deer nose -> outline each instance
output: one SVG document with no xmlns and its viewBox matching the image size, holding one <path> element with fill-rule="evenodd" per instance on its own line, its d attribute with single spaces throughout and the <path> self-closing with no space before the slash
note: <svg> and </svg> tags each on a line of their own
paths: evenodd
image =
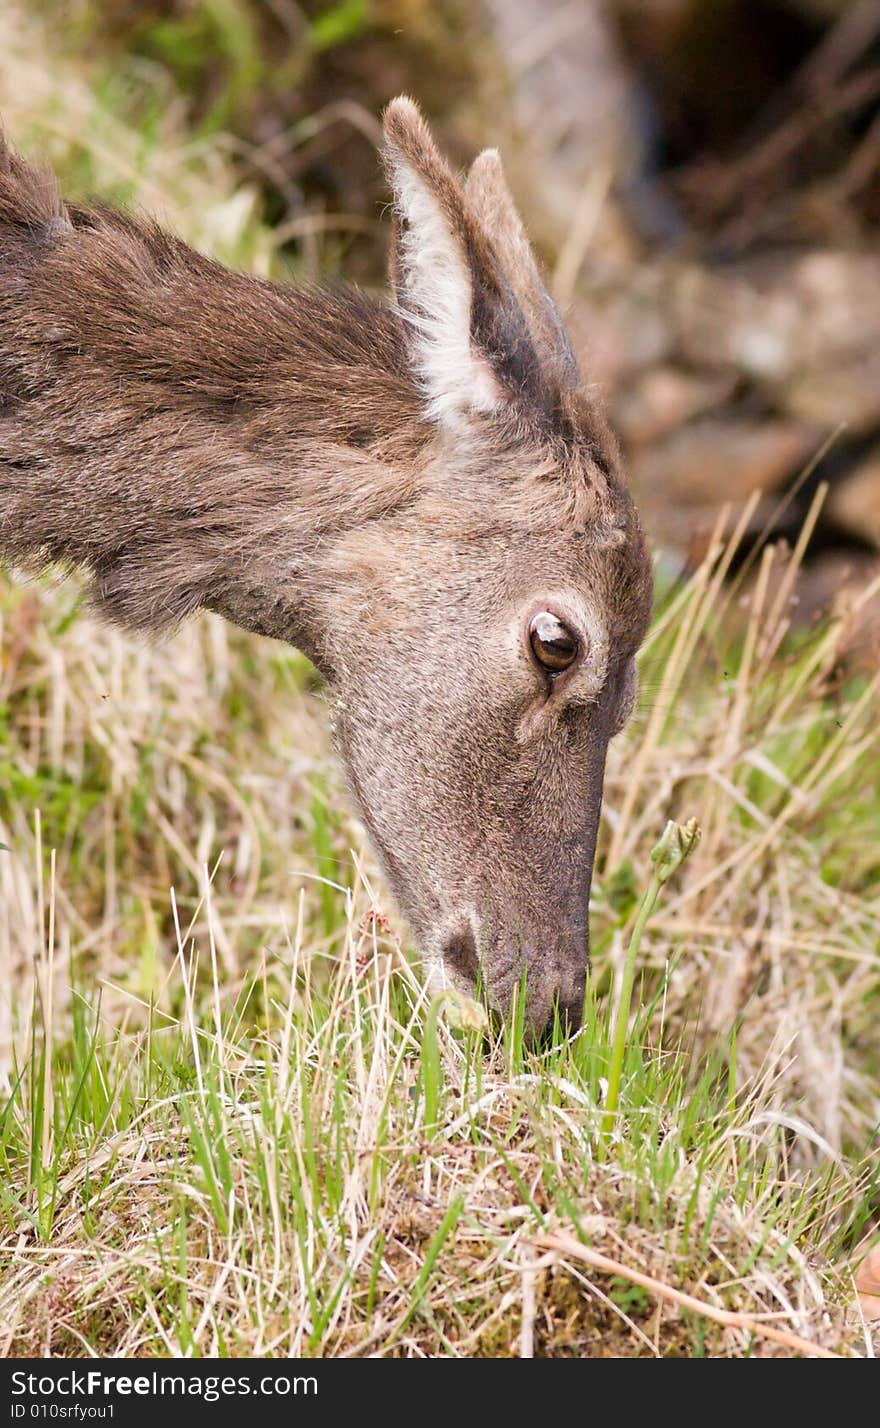
<svg viewBox="0 0 880 1428">
<path fill-rule="evenodd" d="M 557 1025 L 563 1038 L 572 1036 L 581 1028 L 585 990 L 585 971 L 543 969 L 528 983 L 528 968 L 533 959 L 520 949 L 520 957 L 514 962 L 514 972 L 521 966 L 525 975 L 525 1024 L 530 1042 L 534 1045 L 548 1044 Z M 478 942 L 470 915 L 463 915 L 447 928 L 440 944 L 445 969 L 453 975 L 453 982 L 467 987 L 473 992 L 478 986 L 482 969 Z M 509 970 L 498 984 L 493 981 L 490 961 L 487 979 L 481 990 L 494 1014 L 507 1017 L 514 1006 L 521 977 L 512 980 Z M 586 946 L 574 948 L 566 946 L 561 961 L 570 962 L 587 963 Z"/>
</svg>

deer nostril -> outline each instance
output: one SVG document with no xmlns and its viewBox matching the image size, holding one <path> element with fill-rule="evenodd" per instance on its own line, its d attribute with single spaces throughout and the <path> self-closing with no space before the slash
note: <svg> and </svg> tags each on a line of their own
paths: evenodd
<svg viewBox="0 0 880 1428">
<path fill-rule="evenodd" d="M 555 1000 L 549 1017 L 538 1037 L 540 1044 L 548 1045 L 552 1042 L 554 1028 L 558 1019 L 560 1033 L 563 1038 L 571 1037 L 580 1029 L 583 1015 L 583 997 L 567 999 L 559 998 Z"/>
<path fill-rule="evenodd" d="M 566 1035 L 570 1036 L 576 1033 L 581 1027 L 583 1016 L 583 994 L 580 998 L 560 1001 L 559 1010 L 559 1018 L 561 1026 Z"/>
<path fill-rule="evenodd" d="M 464 924 L 447 939 L 443 951 L 444 959 L 450 970 L 457 972 L 471 983 L 476 983 L 479 967 L 476 943 L 473 931 L 469 924 Z"/>
</svg>

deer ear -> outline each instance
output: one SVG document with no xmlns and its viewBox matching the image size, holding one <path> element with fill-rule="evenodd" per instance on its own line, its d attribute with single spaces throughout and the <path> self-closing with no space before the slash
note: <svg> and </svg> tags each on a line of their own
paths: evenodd
<svg viewBox="0 0 880 1428">
<path fill-rule="evenodd" d="M 394 199 L 390 279 L 398 307 L 407 324 L 412 365 L 425 392 L 428 416 L 441 423 L 457 424 L 469 412 L 498 410 L 536 381 L 538 361 L 523 313 L 487 238 L 471 212 L 460 185 L 437 150 L 419 110 L 411 100 L 403 97 L 393 100 L 385 112 L 383 155 Z"/>
<path fill-rule="evenodd" d="M 552 367 L 559 383 L 567 385 L 579 386 L 580 377 L 569 339 L 558 310 L 545 285 L 521 219 L 506 181 L 500 156 L 496 149 L 486 149 L 474 160 L 465 182 L 464 193 L 472 213 L 491 241 L 526 319 L 533 342 L 544 367 Z"/>
</svg>

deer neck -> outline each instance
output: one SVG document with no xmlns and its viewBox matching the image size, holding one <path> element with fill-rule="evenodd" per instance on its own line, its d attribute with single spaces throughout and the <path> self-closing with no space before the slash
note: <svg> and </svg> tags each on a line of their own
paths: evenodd
<svg viewBox="0 0 880 1428">
<path fill-rule="evenodd" d="M 41 240 L 0 229 L 0 552 L 15 560 L 82 565 L 92 572 L 97 599 L 111 617 L 144 629 L 173 625 L 198 608 L 213 608 L 246 628 L 293 641 L 321 659 L 310 616 L 321 565 L 315 554 L 337 533 L 409 498 L 413 488 L 418 395 L 407 372 L 400 323 L 387 309 L 352 289 L 310 293 L 230 273 L 169 238 L 117 217 L 88 215 L 60 236 Z"/>
</svg>

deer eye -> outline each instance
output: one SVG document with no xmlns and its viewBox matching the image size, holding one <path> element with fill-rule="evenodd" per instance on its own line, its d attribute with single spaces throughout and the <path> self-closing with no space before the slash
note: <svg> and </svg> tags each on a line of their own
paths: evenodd
<svg viewBox="0 0 880 1428">
<path fill-rule="evenodd" d="M 580 646 L 576 635 L 555 615 L 548 611 L 540 611 L 532 617 L 529 627 L 529 641 L 532 653 L 537 663 L 552 675 L 558 674 L 571 666 L 577 658 Z"/>
</svg>

